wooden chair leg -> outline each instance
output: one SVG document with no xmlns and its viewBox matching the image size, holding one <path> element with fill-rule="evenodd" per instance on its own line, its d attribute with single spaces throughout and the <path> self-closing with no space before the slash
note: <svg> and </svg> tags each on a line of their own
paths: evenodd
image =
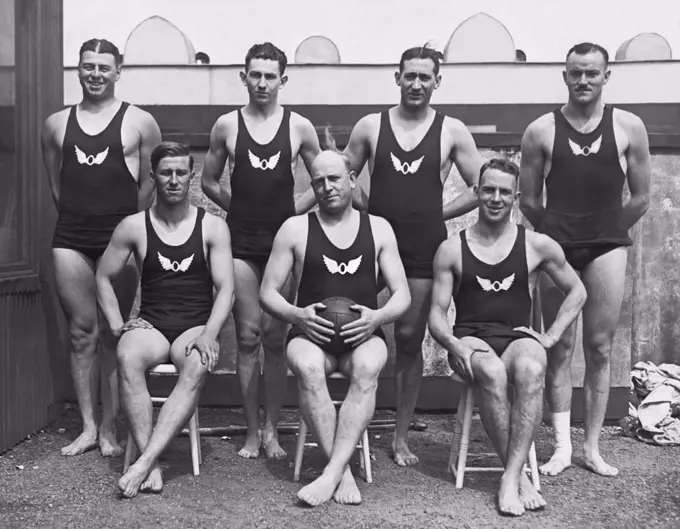
<svg viewBox="0 0 680 529">
<path fill-rule="evenodd" d="M 370 454 L 369 440 L 368 433 L 368 429 L 363 431 L 362 440 L 362 450 L 364 466 L 365 478 L 367 483 L 372 483 L 372 474 Z"/>
<path fill-rule="evenodd" d="M 304 451 L 307 432 L 307 427 L 304 419 L 300 416 L 298 436 L 296 447 L 294 467 L 294 481 L 297 482 L 299 481 L 300 473 L 303 457 Z"/>
<path fill-rule="evenodd" d="M 463 486 L 464 476 L 466 468 L 467 455 L 471 430 L 472 410 L 474 403 L 474 388 L 470 385 L 465 385 L 465 411 L 463 419 L 463 423 L 462 434 L 458 456 L 456 479 L 456 488 L 460 490 Z"/>
<path fill-rule="evenodd" d="M 466 397 L 465 387 L 463 387 L 457 410 L 456 416 L 454 420 L 454 429 L 447 471 L 451 471 L 455 478 L 457 473 L 456 466 L 458 459 L 458 452 L 460 447 L 463 425 L 463 420 L 465 412 Z"/>
<path fill-rule="evenodd" d="M 198 476 L 200 472 L 200 465 L 199 461 L 200 457 L 199 453 L 200 449 L 199 444 L 199 435 L 197 426 L 196 415 L 196 410 L 190 419 L 189 424 L 189 435 L 190 439 L 192 463 L 193 471 L 194 476 Z"/>
<path fill-rule="evenodd" d="M 198 406 L 197 404 L 194 414 L 197 433 L 197 440 L 198 454 L 199 464 L 203 464 L 202 458 L 201 441 L 200 434 L 199 413 Z"/>
</svg>

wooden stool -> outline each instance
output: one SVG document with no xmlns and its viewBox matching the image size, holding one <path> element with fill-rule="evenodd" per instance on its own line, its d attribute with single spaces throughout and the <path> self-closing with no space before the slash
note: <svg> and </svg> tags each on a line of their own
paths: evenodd
<svg viewBox="0 0 680 529">
<path fill-rule="evenodd" d="M 197 405 L 188 423 L 193 471 L 194 476 L 199 476 L 199 467 L 202 462 L 201 448 L 198 419 L 198 407 Z M 128 435 L 124 463 L 123 472 L 126 472 L 132 462 L 137 456 L 137 446 L 130 431 L 128 431 Z M 149 371 L 149 376 L 178 376 L 179 372 L 174 364 L 160 364 Z M 168 399 L 164 397 L 155 397 L 151 396 L 152 403 L 163 403 Z"/>
<path fill-rule="evenodd" d="M 466 471 L 471 472 L 505 471 L 504 467 L 470 467 L 466 465 L 467 460 L 472 420 L 472 411 L 474 404 L 474 385 L 466 382 L 454 373 L 452 376 L 453 380 L 463 385 L 455 423 L 448 467 L 455 477 L 455 486 L 458 490 L 463 487 L 464 476 Z M 540 491 L 540 484 L 535 446 L 532 441 L 528 457 L 529 466 L 524 468 L 524 472 L 530 472 L 533 484 L 537 491 Z M 498 456 L 494 453 L 477 453 L 478 456 Z"/>
<path fill-rule="evenodd" d="M 363 473 L 367 483 L 372 483 L 372 476 L 369 444 L 368 429 L 363 432 L 360 442 L 357 446 L 360 466 L 360 468 Z M 294 468 L 294 482 L 299 481 L 300 472 L 302 463 L 305 446 L 305 442 L 308 429 L 303 417 L 301 413 L 300 417 L 298 437 L 296 448 Z M 339 372 L 330 373 L 327 378 L 334 379 L 346 379 L 345 375 Z M 334 400 L 333 403 L 338 409 L 343 401 Z"/>
</svg>

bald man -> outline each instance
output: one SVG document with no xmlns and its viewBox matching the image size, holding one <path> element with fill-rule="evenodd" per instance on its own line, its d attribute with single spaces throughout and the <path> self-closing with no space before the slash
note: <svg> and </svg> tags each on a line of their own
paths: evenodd
<svg viewBox="0 0 680 529">
<path fill-rule="evenodd" d="M 288 337 L 287 360 L 298 381 L 301 414 L 330 461 L 321 476 L 300 490 L 297 498 L 314 507 L 332 499 L 341 504 L 359 504 L 361 496 L 348 465 L 349 460 L 361 435 L 373 416 L 379 375 L 387 360 L 387 347 L 381 326 L 392 323 L 408 309 L 410 297 L 407 279 L 400 258 L 394 233 L 387 220 L 353 209 L 352 192 L 356 185 L 356 174 L 350 170 L 348 158 L 334 150 L 321 152 L 312 164 L 311 184 L 319 206 L 319 211 L 288 219 L 277 233 L 265 272 L 260 293 L 261 306 L 273 316 L 293 325 Z M 343 326 L 339 332 L 345 347 L 331 352 L 328 346 L 335 333 L 333 324 L 316 313 L 326 307 L 320 301 L 335 296 L 350 298 L 360 318 Z M 337 369 L 350 379 L 349 390 L 337 416 L 326 383 L 326 376 Z M 290 303 L 281 292 L 291 271 L 298 286 L 297 306 Z M 392 295 L 384 306 L 378 310 L 378 270 L 382 275 Z"/>
</svg>

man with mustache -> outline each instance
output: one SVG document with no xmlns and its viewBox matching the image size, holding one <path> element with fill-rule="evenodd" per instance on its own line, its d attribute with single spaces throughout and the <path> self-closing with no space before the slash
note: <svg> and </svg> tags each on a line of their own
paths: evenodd
<svg viewBox="0 0 680 529">
<path fill-rule="evenodd" d="M 522 193 L 521 210 L 536 230 L 548 235 L 560 243 L 571 266 L 579 273 L 588 293 L 588 299 L 583 308 L 583 346 L 586 363 L 585 389 L 585 412 L 584 465 L 599 475 L 615 476 L 619 471 L 604 461 L 599 452 L 599 434 L 605 417 L 610 385 L 610 355 L 624 295 L 627 249 L 632 243 L 628 232 L 648 209 L 651 177 L 651 161 L 646 130 L 640 117 L 603 103 L 602 91 L 610 76 L 607 51 L 599 45 L 585 42 L 574 46 L 568 51 L 563 76 L 569 95 L 568 102 L 560 108 L 537 119 L 527 128 L 522 141 L 520 189 Z M 570 414 L 572 389 L 570 368 L 575 342 L 575 323 L 552 348 L 548 355 L 547 382 L 548 398 L 556 440 L 555 452 L 550 461 L 539 469 L 545 474 L 555 476 L 571 465 Z M 543 274 L 540 283 L 545 327 L 552 325 L 563 296 Z M 622 205 L 622 189 L 627 181 L 631 197 Z M 543 193 L 544 184 L 547 198 L 544 206 Z"/>
</svg>

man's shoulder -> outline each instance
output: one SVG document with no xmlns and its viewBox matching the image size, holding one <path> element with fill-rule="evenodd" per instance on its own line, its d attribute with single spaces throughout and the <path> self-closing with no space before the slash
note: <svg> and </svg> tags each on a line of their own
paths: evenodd
<svg viewBox="0 0 680 529">
<path fill-rule="evenodd" d="M 540 116 L 530 123 L 526 130 L 527 132 L 539 137 L 545 135 L 550 134 L 554 131 L 555 123 L 555 117 L 553 112 L 549 112 Z"/>
<path fill-rule="evenodd" d="M 143 236 L 146 232 L 145 218 L 147 209 L 124 217 L 116 228 L 116 232 L 121 236 L 128 240 L 135 239 L 135 240 Z"/>
<path fill-rule="evenodd" d="M 635 114 L 629 111 L 617 107 L 613 107 L 612 112 L 612 118 L 615 124 L 619 125 L 628 132 L 635 132 L 641 130 L 639 129 L 645 130 L 645 126 L 643 120 Z"/>
<path fill-rule="evenodd" d="M 389 222 L 383 217 L 367 213 L 360 213 L 368 215 L 368 216 L 373 233 L 377 235 L 391 234 L 394 236 L 393 228 Z"/>
<path fill-rule="evenodd" d="M 303 213 L 305 214 L 295 215 L 290 217 L 284 221 L 279 230 L 279 236 L 292 240 L 302 237 L 300 236 L 307 231 L 309 222 L 308 218 L 311 213 Z"/>
<path fill-rule="evenodd" d="M 377 133 L 379 129 L 381 121 L 381 113 L 372 113 L 364 116 L 358 120 L 354 127 L 354 133 L 359 134 L 369 135 L 373 133 Z"/>
<path fill-rule="evenodd" d="M 560 245 L 548 235 L 531 230 L 525 229 L 527 245 L 531 248 L 543 259 L 557 259 L 560 255 L 564 256 L 564 253 Z"/>
<path fill-rule="evenodd" d="M 203 221 L 202 220 L 204 231 L 208 231 L 209 234 L 214 235 L 221 236 L 228 235 L 229 231 L 225 220 L 220 216 L 209 212 L 205 210 Z"/>
<path fill-rule="evenodd" d="M 126 120 L 132 120 L 135 125 L 141 126 L 145 126 L 156 123 L 155 119 L 151 113 L 139 107 L 132 104 L 128 104 L 125 116 Z"/>
<path fill-rule="evenodd" d="M 65 126 L 69 116 L 72 107 L 68 107 L 53 113 L 46 118 L 44 125 L 45 129 L 55 131 L 60 128 Z"/>
</svg>

